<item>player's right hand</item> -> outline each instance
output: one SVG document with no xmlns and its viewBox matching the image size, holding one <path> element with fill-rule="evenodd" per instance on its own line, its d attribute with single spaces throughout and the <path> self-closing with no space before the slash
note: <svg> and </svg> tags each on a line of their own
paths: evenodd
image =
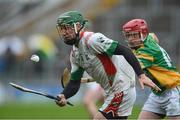
<svg viewBox="0 0 180 120">
<path fill-rule="evenodd" d="M 65 94 L 60 94 L 56 97 L 59 99 L 55 101 L 58 106 L 62 107 L 66 105 L 67 103 L 67 101 L 64 95 Z"/>
<path fill-rule="evenodd" d="M 144 74 L 142 74 L 137 78 L 139 78 L 139 82 L 141 86 L 142 89 L 144 89 L 144 85 L 148 86 L 155 90 L 157 92 L 162 90 L 149 78 Z"/>
</svg>

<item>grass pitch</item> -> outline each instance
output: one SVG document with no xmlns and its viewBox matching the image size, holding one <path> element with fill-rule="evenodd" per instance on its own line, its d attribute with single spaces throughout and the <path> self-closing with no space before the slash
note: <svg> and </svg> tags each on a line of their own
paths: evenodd
<svg viewBox="0 0 180 120">
<path fill-rule="evenodd" d="M 83 106 L 81 105 L 76 105 L 72 107 L 70 106 L 61 108 L 57 106 L 54 102 L 50 103 L 49 102 L 47 103 L 11 103 L 5 104 L 0 106 L 0 119 L 89 119 L 89 116 L 87 112 Z M 128 118 L 131 119 L 137 119 L 137 117 L 140 111 L 140 107 L 136 106 L 135 106 L 133 110 L 133 114 Z"/>
</svg>

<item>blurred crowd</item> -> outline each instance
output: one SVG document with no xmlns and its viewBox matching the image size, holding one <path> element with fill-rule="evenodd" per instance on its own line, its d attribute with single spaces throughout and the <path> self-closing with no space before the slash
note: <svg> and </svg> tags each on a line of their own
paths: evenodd
<svg viewBox="0 0 180 120">
<path fill-rule="evenodd" d="M 57 43 L 53 40 L 47 36 L 40 34 L 35 34 L 37 35 L 33 35 L 29 36 L 28 40 L 24 40 L 19 37 L 15 35 L 7 36 L 0 38 L 0 69 L 1 81 L 3 82 L 7 81 L 8 82 L 13 80 L 11 79 L 27 79 L 25 80 L 36 78 L 41 78 L 43 75 L 45 78 L 49 77 L 53 77 L 52 73 L 56 74 L 55 71 L 59 71 L 60 72 L 63 68 L 65 64 L 62 62 L 66 62 L 68 58 L 64 58 L 60 57 L 61 52 L 59 52 L 58 48 L 59 48 Z M 30 60 L 31 55 L 32 55 L 35 54 L 39 56 L 40 57 L 40 61 L 38 62 L 34 62 Z"/>
</svg>

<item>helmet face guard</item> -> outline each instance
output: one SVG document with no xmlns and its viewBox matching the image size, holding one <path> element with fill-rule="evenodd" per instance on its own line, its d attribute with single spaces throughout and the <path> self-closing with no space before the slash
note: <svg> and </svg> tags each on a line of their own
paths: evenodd
<svg viewBox="0 0 180 120">
<path fill-rule="evenodd" d="M 63 14 L 62 14 L 58 17 L 57 24 L 56 28 L 57 28 L 59 35 L 62 40 L 63 37 L 64 42 L 67 44 L 72 45 L 76 43 L 79 39 L 79 33 L 84 26 L 87 21 L 88 20 L 84 20 L 82 15 L 79 12 L 75 11 L 69 11 L 71 12 L 67 12 Z M 74 34 L 75 32 L 75 34 L 74 38 L 69 39 L 62 34 L 66 34 L 64 33 L 67 32 L 67 34 L 72 34 L 70 33 Z M 78 23 L 82 26 L 81 27 L 80 29 L 77 29 L 76 23 Z"/>
<path fill-rule="evenodd" d="M 140 19 L 134 19 L 130 21 L 125 24 L 124 24 L 123 28 L 123 32 L 125 37 L 127 40 L 128 44 L 131 48 L 136 47 L 138 47 L 142 45 L 144 40 L 145 40 L 148 34 L 148 29 L 147 24 L 144 20 Z"/>
<path fill-rule="evenodd" d="M 75 40 L 76 36 L 75 31 L 73 27 L 69 25 L 62 25 L 60 26 L 56 26 L 56 28 L 60 37 L 64 42 L 65 43 L 69 45 L 72 45 L 76 43 L 76 38 Z"/>
<path fill-rule="evenodd" d="M 132 48 L 138 47 L 143 44 L 143 39 L 144 41 L 143 35 L 139 32 L 123 32 L 123 33 L 125 37 L 127 42 L 128 42 L 128 46 Z"/>
</svg>

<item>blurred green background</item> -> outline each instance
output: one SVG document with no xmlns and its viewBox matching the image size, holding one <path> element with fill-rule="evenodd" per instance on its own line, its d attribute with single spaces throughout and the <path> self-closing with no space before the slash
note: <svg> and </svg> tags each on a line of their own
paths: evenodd
<svg viewBox="0 0 180 120">
<path fill-rule="evenodd" d="M 89 116 L 85 108 L 81 105 L 76 105 L 72 107 L 71 106 L 67 106 L 62 108 L 58 107 L 55 103 L 51 102 L 49 103 L 38 103 L 40 104 L 34 103 L 35 104 L 31 103 L 27 104 L 14 103 L 4 104 L 5 105 L 1 106 L 0 113 L 0 119 L 89 119 Z M 129 118 L 130 119 L 137 119 L 138 115 L 140 111 L 140 106 L 135 106 L 132 114 Z"/>
</svg>

